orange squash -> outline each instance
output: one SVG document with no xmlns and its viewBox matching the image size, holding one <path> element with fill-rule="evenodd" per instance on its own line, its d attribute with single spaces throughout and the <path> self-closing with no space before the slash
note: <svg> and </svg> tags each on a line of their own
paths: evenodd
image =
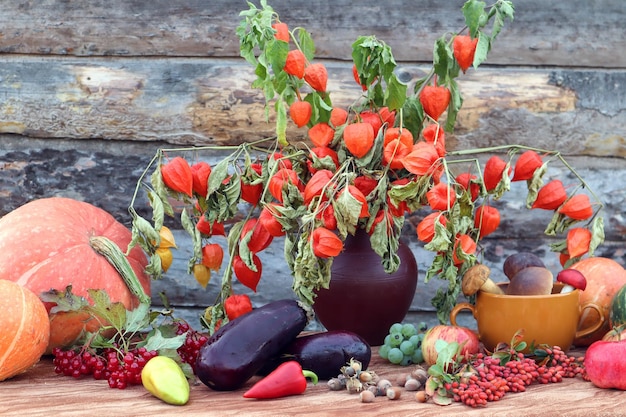
<svg viewBox="0 0 626 417">
<path fill-rule="evenodd" d="M 626 270 L 617 262 L 609 258 L 597 257 L 583 259 L 571 266 L 583 274 L 588 282 L 585 290 L 580 292 L 580 296 L 579 301 L 581 305 L 591 302 L 596 303 L 604 313 L 604 323 L 598 330 L 587 336 L 580 338 L 576 338 L 573 343 L 577 346 L 588 346 L 595 341 L 600 340 L 610 329 L 610 316 L 611 304 L 614 296 L 626 283 Z M 598 313 L 592 309 L 586 309 L 581 314 L 578 329 L 588 328 L 599 319 Z"/>
<path fill-rule="evenodd" d="M 11 281 L 0 279 L 0 297 L 3 303 L 3 310 L 0 316 L 0 381 L 10 378 L 25 371 L 37 363 L 47 347 L 50 333 L 50 326 L 46 309 L 40 299 L 31 291 Z"/>
<path fill-rule="evenodd" d="M 112 302 L 122 302 L 128 310 L 138 306 L 138 299 L 129 290 L 125 282 L 112 264 L 93 248 L 96 239 L 103 236 L 118 245 L 122 252 L 126 252 L 131 236 L 131 231 L 107 212 L 90 204 L 67 198 L 54 197 L 31 201 L 0 218 L 0 277 L 13 281 L 29 289 L 39 296 L 44 292 L 54 289 L 64 291 L 68 285 L 72 285 L 72 293 L 88 298 L 88 289 L 102 289 L 107 292 Z M 56 346 L 69 346 L 75 343 L 83 331 L 95 331 L 102 324 L 85 313 L 67 312 L 50 312 L 55 303 L 45 302 L 50 319 L 50 338 L 47 354 Z M 134 247 L 127 258 L 145 293 L 150 295 L 150 277 L 144 272 L 147 261 L 145 254 L 139 247 Z"/>
</svg>

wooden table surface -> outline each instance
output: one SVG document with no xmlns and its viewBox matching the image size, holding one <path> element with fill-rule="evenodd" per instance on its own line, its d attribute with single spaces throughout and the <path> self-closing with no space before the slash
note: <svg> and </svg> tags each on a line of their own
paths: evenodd
<svg viewBox="0 0 626 417">
<path fill-rule="evenodd" d="M 404 391 L 401 398 L 393 401 L 383 397 L 377 397 L 373 403 L 366 404 L 359 401 L 358 395 L 340 391 L 329 391 L 324 380 L 315 386 L 310 384 L 305 394 L 272 400 L 243 399 L 242 394 L 255 380 L 249 381 L 242 389 L 232 392 L 216 392 L 199 383 L 192 386 L 190 400 L 186 406 L 174 406 L 164 403 L 152 396 L 141 386 L 132 386 L 124 390 L 111 389 L 105 381 L 97 381 L 89 377 L 77 380 L 70 377 L 55 375 L 51 358 L 44 358 L 36 366 L 25 373 L 0 383 L 0 416 L 103 416 L 239 416 L 322 416 L 352 413 L 380 416 L 527 416 L 615 416 L 626 415 L 626 391 L 599 389 L 579 378 L 567 379 L 560 383 L 531 385 L 524 393 L 507 393 L 501 401 L 490 403 L 485 407 L 476 409 L 457 403 L 447 406 L 438 406 L 431 402 L 421 403 L 416 401 L 412 392 Z M 393 381 L 397 375 L 407 373 L 407 368 L 392 365 L 379 358 L 375 347 L 369 368 Z"/>
</svg>

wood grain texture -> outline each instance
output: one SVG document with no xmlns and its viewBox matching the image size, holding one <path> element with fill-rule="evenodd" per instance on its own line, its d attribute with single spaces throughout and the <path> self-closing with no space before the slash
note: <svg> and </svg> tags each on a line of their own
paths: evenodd
<svg viewBox="0 0 626 417">
<path fill-rule="evenodd" d="M 139 417 L 144 416 L 242 416 L 329 416 L 349 413 L 383 416 L 483 416 L 487 415 L 502 416 L 623 416 L 626 398 L 620 390 L 599 389 L 579 378 L 566 379 L 562 382 L 544 385 L 531 385 L 526 392 L 506 394 L 504 398 L 497 402 L 489 403 L 486 407 L 473 409 L 458 403 L 443 407 L 430 402 L 418 403 L 411 392 L 404 391 L 400 399 L 392 401 L 380 396 L 371 404 L 360 403 L 357 395 L 351 395 L 343 391 L 333 392 L 327 389 L 324 380 L 314 387 L 311 383 L 304 394 L 272 400 L 250 400 L 242 398 L 242 394 L 256 379 L 251 380 L 240 390 L 229 392 L 212 391 L 201 383 L 192 386 L 189 404 L 182 406 L 168 405 L 153 397 L 142 386 L 134 386 L 124 390 L 110 389 L 105 381 L 97 381 L 87 378 L 79 380 L 54 374 L 50 359 L 45 359 L 34 368 L 15 378 L 1 383 L 0 415 L 9 416 L 37 417 L 54 415 L 71 416 L 84 416 L 87 411 L 90 415 Z M 378 357 L 375 348 L 369 369 L 393 381 L 399 376 L 406 374 L 407 369 L 386 363 Z"/>
<path fill-rule="evenodd" d="M 69 2 L 61 0 L 4 2 L 0 20 L 0 52 L 13 54 L 97 56 L 238 57 L 239 45 L 233 29 L 239 24 L 239 12 L 248 8 L 244 1 L 218 0 L 211 1 L 189 0 L 178 2 L 159 0 L 148 3 L 138 0 L 97 0 L 88 2 Z M 446 32 L 456 32 L 464 26 L 460 10 L 464 0 L 410 2 L 399 0 L 383 2 L 372 0 L 359 1 L 357 8 L 350 0 L 325 1 L 289 0 L 274 0 L 269 3 L 285 22 L 293 28 L 303 26 L 313 34 L 319 58 L 346 60 L 349 56 L 352 42 L 360 35 L 372 34 L 391 45 L 398 61 L 427 62 L 432 60 L 432 46 L 435 38 Z M 626 49 L 623 24 L 626 6 L 621 0 L 546 2 L 542 0 L 515 0 L 516 20 L 502 32 L 489 62 L 501 65 L 533 65 L 626 68 L 626 56 L 614 52 Z"/>
<path fill-rule="evenodd" d="M 0 94 L 3 98 L 0 108 L 0 132 L 36 138 L 59 138 L 166 142 L 178 145 L 229 145 L 274 136 L 273 119 L 265 120 L 263 93 L 250 87 L 253 80 L 252 68 L 240 60 L 168 60 L 157 58 L 129 59 L 97 59 L 86 61 L 74 58 L 54 58 L 10 57 L 0 68 Z M 603 78 L 601 72 L 498 69 L 481 69 L 469 73 L 458 81 L 465 100 L 454 135 L 449 135 L 448 148 L 473 148 L 514 143 L 548 149 L 558 149 L 567 155 L 626 156 L 626 103 L 620 93 L 626 83 L 626 71 Z M 360 92 L 353 80 L 349 64 L 329 63 L 329 88 L 334 105 L 349 106 Z M 404 64 L 398 71 L 402 80 L 410 85 L 424 74 L 425 67 Z M 291 124 L 288 134 L 291 141 L 306 140 L 306 131 Z M 603 96 L 597 96 L 598 88 L 612 86 Z"/>
</svg>

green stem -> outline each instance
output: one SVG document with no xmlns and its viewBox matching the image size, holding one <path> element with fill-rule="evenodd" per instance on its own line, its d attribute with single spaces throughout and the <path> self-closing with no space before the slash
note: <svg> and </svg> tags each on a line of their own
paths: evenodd
<svg viewBox="0 0 626 417">
<path fill-rule="evenodd" d="M 110 264 L 116 269 L 126 284 L 130 292 L 138 298 L 141 303 L 146 304 L 150 304 L 150 297 L 145 293 L 141 284 L 130 264 L 128 260 L 117 244 L 112 241 L 108 238 L 103 236 L 92 236 L 89 241 L 90 245 L 95 252 L 105 257 Z"/>
</svg>

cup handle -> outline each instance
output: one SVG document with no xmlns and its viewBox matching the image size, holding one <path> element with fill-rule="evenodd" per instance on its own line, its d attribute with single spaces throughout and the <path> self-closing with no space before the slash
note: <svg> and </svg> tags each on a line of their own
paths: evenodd
<svg viewBox="0 0 626 417">
<path fill-rule="evenodd" d="M 601 308 L 596 304 L 591 302 L 583 305 L 581 312 L 588 308 L 596 310 L 600 318 L 598 321 L 586 329 L 578 330 L 575 335 L 576 339 L 584 337 L 593 333 L 599 329 L 603 325 L 605 320 L 603 312 Z"/>
<path fill-rule="evenodd" d="M 452 325 L 457 326 L 456 318 L 457 314 L 463 310 L 470 310 L 471 312 L 473 317 L 475 317 L 475 309 L 474 305 L 471 304 L 466 302 L 462 302 L 454 306 L 450 313 L 450 321 Z"/>
</svg>

